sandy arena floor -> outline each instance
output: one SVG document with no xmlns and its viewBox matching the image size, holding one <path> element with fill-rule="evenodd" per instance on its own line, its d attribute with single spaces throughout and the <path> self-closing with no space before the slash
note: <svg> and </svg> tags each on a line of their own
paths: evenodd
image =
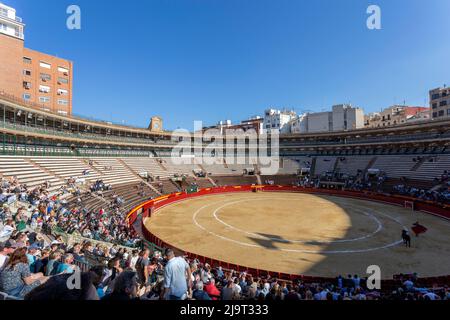
<svg viewBox="0 0 450 320">
<path fill-rule="evenodd" d="M 208 196 L 186 200 L 164 207 L 153 217 L 146 220 L 145 225 L 154 234 L 168 243 L 183 250 L 235 264 L 272 271 L 313 276 L 333 277 L 339 274 L 346 275 L 350 273 L 365 276 L 367 267 L 371 265 L 380 265 L 383 279 L 391 279 L 393 274 L 417 272 L 421 277 L 446 275 L 450 273 L 450 222 L 430 215 L 380 203 L 326 196 L 289 193 L 265 193 L 238 193 Z M 401 239 L 401 232 L 404 226 L 410 229 L 416 220 L 429 229 L 427 233 L 412 239 L 412 248 L 404 248 Z"/>
</svg>

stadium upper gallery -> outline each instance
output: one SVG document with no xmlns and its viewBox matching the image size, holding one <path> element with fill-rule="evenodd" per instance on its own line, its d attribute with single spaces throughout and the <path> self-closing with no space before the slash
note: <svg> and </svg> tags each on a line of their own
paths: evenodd
<svg viewBox="0 0 450 320">
<path fill-rule="evenodd" d="M 349 103 L 336 105 L 320 112 L 262 106 L 260 116 L 247 117 L 252 111 L 239 108 L 243 121 L 221 121 L 212 126 L 196 125 L 194 130 L 165 130 L 162 124 L 171 119 L 153 116 L 149 126 L 131 126 L 74 115 L 76 97 L 83 96 L 76 74 L 77 60 L 72 61 L 25 48 L 25 22 L 17 16 L 15 7 L 32 20 L 34 4 L 29 1 L 13 1 L 0 6 L 0 300 L 204 300 L 252 302 L 262 303 L 283 300 L 450 300 L 450 88 L 433 82 L 443 79 L 421 79 L 423 105 L 396 104 L 371 113 Z M 61 12 L 68 20 L 63 32 L 90 32 L 88 17 L 95 8 L 81 1 Z M 97 91 L 93 106 L 102 108 L 102 94 L 111 95 L 126 105 L 130 112 L 148 118 L 164 110 L 135 108 L 126 101 L 132 92 L 117 93 Z M 362 13 L 364 32 L 388 32 L 388 28 L 379 30 L 380 6 L 371 6 Z M 89 66 L 89 77 L 101 78 L 94 65 Z M 29 43 L 39 44 L 39 36 L 35 35 Z M 171 110 L 173 117 L 183 109 Z M 112 76 L 121 73 L 117 65 Z M 218 110 L 217 118 L 228 113 Z M 39 31 L 38 23 L 30 24 Z"/>
</svg>

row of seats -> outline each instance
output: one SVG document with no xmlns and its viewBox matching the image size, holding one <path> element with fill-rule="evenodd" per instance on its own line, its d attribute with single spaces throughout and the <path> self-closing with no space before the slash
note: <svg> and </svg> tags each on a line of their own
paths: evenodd
<svg viewBox="0 0 450 320">
<path fill-rule="evenodd" d="M 304 168 L 306 164 L 315 162 L 314 174 L 319 176 L 329 172 L 335 171 L 353 176 L 357 174 L 358 170 L 364 171 L 368 169 L 376 169 L 386 173 L 389 178 L 398 179 L 404 177 L 414 180 L 421 181 L 431 181 L 440 177 L 445 170 L 450 171 L 450 155 L 425 156 L 413 155 L 370 155 L 363 156 L 321 156 L 313 158 L 306 158 L 297 157 L 293 158 L 297 165 L 298 169 Z M 291 164 L 293 172 L 295 168 L 295 164 Z M 280 170 L 279 174 L 287 174 Z M 286 159 L 282 162 L 286 163 Z M 419 160 L 422 156 L 422 161 Z"/>
</svg>

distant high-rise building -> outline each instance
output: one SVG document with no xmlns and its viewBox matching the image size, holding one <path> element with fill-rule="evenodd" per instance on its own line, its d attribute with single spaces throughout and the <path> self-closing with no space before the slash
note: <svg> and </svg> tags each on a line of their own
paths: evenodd
<svg viewBox="0 0 450 320">
<path fill-rule="evenodd" d="M 70 115 L 72 112 L 72 95 L 73 63 L 63 59 L 36 51 L 28 49 L 24 47 L 24 30 L 25 26 L 21 18 L 17 17 L 15 9 L 0 3 L 0 92 L 11 95 L 29 102 L 32 107 L 65 115 Z"/>
</svg>

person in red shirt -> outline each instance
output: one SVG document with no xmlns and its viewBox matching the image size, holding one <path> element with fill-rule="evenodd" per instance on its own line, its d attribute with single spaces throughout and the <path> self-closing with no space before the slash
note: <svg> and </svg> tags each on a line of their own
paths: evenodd
<svg viewBox="0 0 450 320">
<path fill-rule="evenodd" d="M 219 300 L 221 296 L 221 292 L 220 291 L 215 285 L 215 279 L 213 278 L 211 278 L 208 283 L 204 286 L 204 291 L 210 296 L 212 300 Z"/>
</svg>

